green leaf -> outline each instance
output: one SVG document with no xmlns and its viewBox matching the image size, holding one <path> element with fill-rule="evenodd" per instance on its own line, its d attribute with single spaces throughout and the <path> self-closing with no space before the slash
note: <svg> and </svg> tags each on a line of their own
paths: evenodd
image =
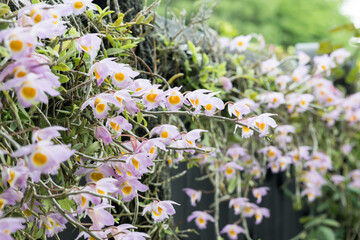
<svg viewBox="0 0 360 240">
<path fill-rule="evenodd" d="M 124 52 L 124 50 L 119 48 L 109 48 L 108 50 L 107 48 L 107 52 L 109 56 L 112 55 L 116 55 Z"/>
<path fill-rule="evenodd" d="M 10 9 L 11 8 L 7 5 L 2 3 L 0 3 L 0 17 L 1 17 L 8 13 Z"/>
<path fill-rule="evenodd" d="M 67 65 L 63 63 L 59 63 L 58 65 L 54 66 L 53 67 L 54 70 L 61 71 L 69 71 L 70 69 Z"/>
<path fill-rule="evenodd" d="M 233 192 L 235 189 L 237 185 L 237 178 L 235 177 L 231 179 L 230 180 L 228 186 L 228 192 L 229 194 L 233 193 Z"/>
<path fill-rule="evenodd" d="M 323 219 L 323 224 L 326 225 L 330 226 L 331 227 L 336 227 L 334 228 L 340 227 L 340 223 L 332 219 L 325 219 L 324 221 Z"/>
<path fill-rule="evenodd" d="M 116 44 L 113 37 L 109 34 L 106 34 L 106 36 L 113 48 L 114 47 L 115 49 L 116 45 Z"/>
<path fill-rule="evenodd" d="M 360 70 L 358 66 L 357 66 L 353 68 L 346 77 L 346 78 L 345 82 L 350 84 L 355 82 L 355 81 L 357 78 L 359 70 Z"/>
<path fill-rule="evenodd" d="M 335 240 L 336 238 L 334 233 L 332 229 L 328 227 L 322 226 L 320 226 L 317 230 L 316 237 L 317 235 L 317 240 Z"/>
<path fill-rule="evenodd" d="M 8 58 L 10 56 L 6 48 L 1 46 L 0 47 L 0 56 L 2 56 L 6 58 Z"/>
<path fill-rule="evenodd" d="M 62 208 L 69 211 L 70 212 L 72 211 L 71 204 L 71 200 L 67 199 L 60 199 L 62 200 L 58 200 L 58 202 Z"/>
<path fill-rule="evenodd" d="M 100 149 L 100 144 L 99 142 L 95 142 L 93 143 L 87 147 L 85 151 L 84 150 L 84 154 L 88 155 L 91 154 Z"/>
<path fill-rule="evenodd" d="M 69 81 L 69 79 L 66 75 L 60 74 L 55 74 L 59 77 L 59 81 L 62 85 L 62 83 L 65 83 Z"/>
<path fill-rule="evenodd" d="M 137 115 L 137 122 L 140 124 L 142 122 L 143 118 L 143 113 L 142 112 L 138 112 Z"/>
<path fill-rule="evenodd" d="M 322 224 L 323 220 L 325 219 L 325 215 L 322 215 L 318 216 L 313 219 L 304 225 L 304 228 L 307 229 L 311 228 L 318 225 Z"/>
<path fill-rule="evenodd" d="M 115 28 L 116 27 L 119 27 L 120 26 L 122 22 L 124 17 L 124 13 L 120 13 L 117 19 L 114 23 Z"/>
</svg>

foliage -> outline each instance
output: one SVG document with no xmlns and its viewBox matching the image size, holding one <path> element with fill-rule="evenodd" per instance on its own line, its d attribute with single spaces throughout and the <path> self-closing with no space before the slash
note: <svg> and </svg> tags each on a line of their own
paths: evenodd
<svg viewBox="0 0 360 240">
<path fill-rule="evenodd" d="M 287 46 L 302 42 L 317 42 L 322 39 L 331 39 L 337 42 L 343 42 L 347 40 L 350 35 L 344 35 L 328 36 L 328 30 L 340 24 L 350 22 L 347 18 L 338 13 L 342 0 L 304 0 L 300 1 L 294 0 L 244 0 L 234 1 L 230 0 L 212 1 L 206 0 L 208 9 L 216 2 L 213 12 L 209 20 L 210 25 L 217 29 L 222 36 L 232 37 L 254 33 L 263 34 L 266 40 L 270 43 L 279 44 Z M 191 14 L 195 14 L 200 8 L 205 1 L 201 0 L 195 2 L 191 0 L 173 1 L 163 0 L 159 14 L 164 15 L 166 5 L 169 1 L 168 8 L 180 13 L 185 8 Z"/>
</svg>

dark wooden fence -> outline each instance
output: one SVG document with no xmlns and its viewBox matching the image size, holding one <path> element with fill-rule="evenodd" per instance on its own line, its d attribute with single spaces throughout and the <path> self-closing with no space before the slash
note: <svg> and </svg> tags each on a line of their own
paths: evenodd
<svg viewBox="0 0 360 240">
<path fill-rule="evenodd" d="M 250 234 L 253 240 L 261 239 L 264 240 L 289 240 L 301 231 L 302 226 L 299 222 L 299 218 L 306 215 L 306 210 L 300 211 L 294 211 L 292 205 L 292 200 L 287 196 L 285 196 L 281 188 L 286 180 L 285 174 L 273 174 L 268 172 L 264 185 L 270 187 L 271 189 L 260 204 L 261 207 L 270 208 L 271 218 L 264 218 L 261 224 L 255 225 L 253 218 L 248 222 Z M 209 222 L 206 230 L 199 230 L 196 226 L 194 222 L 188 223 L 186 220 L 193 210 L 208 210 L 213 201 L 213 193 L 207 194 L 203 194 L 200 203 L 195 207 L 191 206 L 189 198 L 181 189 L 188 187 L 198 189 L 212 191 L 213 187 L 209 180 L 197 181 L 194 179 L 202 176 L 200 169 L 196 168 L 191 168 L 186 175 L 172 182 L 172 200 L 181 204 L 181 207 L 176 207 L 177 212 L 174 218 L 175 225 L 181 230 L 193 228 L 200 233 L 200 236 L 190 232 L 188 240 L 209 240 L 216 239 L 214 224 Z M 220 231 L 227 223 L 233 223 L 239 219 L 238 215 L 234 215 L 233 209 L 228 207 L 229 201 L 220 204 Z M 186 169 L 186 163 L 181 163 L 177 169 L 172 169 L 172 175 L 179 173 Z M 294 186 L 289 185 L 290 190 L 294 191 Z M 239 240 L 246 239 L 242 235 Z M 226 235 L 222 236 L 227 239 Z"/>
</svg>

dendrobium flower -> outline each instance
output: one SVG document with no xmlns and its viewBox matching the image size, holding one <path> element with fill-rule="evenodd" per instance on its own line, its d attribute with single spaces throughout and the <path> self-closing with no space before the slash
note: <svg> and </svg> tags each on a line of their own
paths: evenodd
<svg viewBox="0 0 360 240">
<path fill-rule="evenodd" d="M 260 187 L 258 188 L 253 188 L 252 191 L 253 196 L 257 199 L 256 203 L 258 204 L 261 203 L 263 195 L 264 196 L 265 196 L 270 188 L 268 187 Z"/>
<path fill-rule="evenodd" d="M 310 94 L 299 94 L 298 97 L 298 103 L 297 112 L 304 112 L 308 109 L 310 102 L 312 102 L 314 100 L 314 96 Z"/>
<path fill-rule="evenodd" d="M 236 37 L 230 41 L 229 46 L 230 46 L 230 50 L 235 50 L 239 52 L 243 52 L 244 51 L 249 47 L 250 43 L 250 41 L 252 37 L 251 35 L 245 35 L 247 36 L 242 35 L 237 37 Z"/>
<path fill-rule="evenodd" d="M 32 134 L 32 141 L 33 143 L 44 140 L 49 141 L 53 139 L 53 138 L 60 137 L 60 135 L 59 131 L 63 131 L 67 130 L 66 128 L 58 126 L 52 126 L 54 127 L 49 127 L 37 130 L 34 130 Z"/>
<path fill-rule="evenodd" d="M 23 196 L 22 192 L 18 191 L 14 189 L 8 189 L 6 190 L 0 194 L 0 215 L 2 215 L 2 214 L 1 210 L 7 205 L 14 205 L 21 200 Z"/>
<path fill-rule="evenodd" d="M 101 43 L 101 39 L 98 36 L 102 34 L 87 34 L 75 40 L 75 45 L 78 51 L 83 52 L 87 52 L 90 57 L 90 62 L 93 62 L 97 55 L 97 53 L 100 48 Z"/>
<path fill-rule="evenodd" d="M 223 110 L 225 106 L 222 100 L 216 97 L 213 96 L 217 94 L 218 93 L 210 93 L 206 95 L 202 95 L 200 98 L 200 105 L 202 105 L 203 106 L 205 110 L 205 114 L 208 116 L 210 116 L 214 115 L 214 114 L 217 109 L 222 110 Z"/>
<path fill-rule="evenodd" d="M 185 146 L 190 147 L 196 147 L 196 140 L 200 139 L 202 131 L 203 132 L 207 132 L 206 130 L 198 129 L 194 129 L 187 133 L 182 135 L 182 138 L 185 144 Z"/>
<path fill-rule="evenodd" d="M 25 226 L 21 224 L 23 224 L 27 221 L 24 220 L 26 219 L 20 218 L 7 217 L 5 218 L 0 219 L 0 238 L 3 240 L 14 240 L 14 239 L 11 235 L 11 234 L 16 232 L 17 231 L 25 228 Z"/>
<path fill-rule="evenodd" d="M 133 83 L 133 79 L 139 75 L 139 72 L 133 71 L 129 66 L 125 64 L 121 64 L 117 63 L 117 65 L 113 67 L 113 72 L 111 76 L 112 78 L 112 84 L 117 87 L 123 89 L 129 86 Z"/>
<path fill-rule="evenodd" d="M 267 108 L 278 108 L 280 105 L 285 103 L 284 94 L 279 92 L 269 92 L 261 95 L 260 98 L 261 102 L 268 103 Z"/>
<path fill-rule="evenodd" d="M 246 153 L 247 150 L 239 145 L 238 144 L 234 144 L 227 150 L 226 155 L 226 156 L 230 156 L 234 162 L 235 161 L 238 160 L 239 156 L 243 157 L 244 156 L 248 153 Z"/>
<path fill-rule="evenodd" d="M 262 62 L 260 67 L 261 69 L 261 73 L 265 74 L 266 72 L 268 76 L 274 76 L 278 74 L 279 70 L 277 67 L 279 66 L 279 61 L 274 58 L 272 58 L 267 60 L 263 62 Z"/>
<path fill-rule="evenodd" d="M 273 161 L 281 156 L 281 152 L 277 147 L 273 146 L 268 146 L 270 147 L 265 147 L 258 150 L 258 152 L 266 155 L 270 161 Z"/>
<path fill-rule="evenodd" d="M 172 141 L 180 138 L 180 134 L 178 131 L 176 126 L 171 125 L 167 124 L 163 124 L 152 129 L 150 133 L 150 136 L 152 136 L 155 134 L 159 135 L 161 140 L 162 141 L 167 145 L 171 143 Z"/>
<path fill-rule="evenodd" d="M 75 150 L 70 150 L 68 145 L 54 145 L 52 142 L 43 140 L 37 143 L 30 145 L 25 146 L 20 148 L 11 155 L 14 157 L 18 157 L 27 156 L 26 160 L 27 166 L 30 170 L 29 174 L 34 182 L 38 182 L 41 173 L 56 174 L 60 166 L 60 164 L 70 158 L 75 152 Z"/>
<path fill-rule="evenodd" d="M 338 49 L 334 51 L 330 54 L 330 57 L 338 64 L 343 64 L 346 58 L 347 58 L 351 55 L 350 52 L 343 48 L 339 48 L 341 49 Z"/>
<path fill-rule="evenodd" d="M 270 214 L 269 209 L 265 208 L 260 208 L 260 207 L 256 209 L 255 210 L 255 214 L 254 212 L 255 220 L 256 218 L 255 224 L 260 224 L 263 218 L 264 217 L 269 218 L 270 216 Z"/>
<path fill-rule="evenodd" d="M 304 52 L 301 51 L 297 52 L 298 59 L 299 61 L 299 65 L 306 65 L 309 61 L 310 63 L 311 58 Z"/>
<path fill-rule="evenodd" d="M 118 116 L 114 118 L 108 118 L 107 122 L 106 124 L 108 128 L 109 126 L 117 133 L 116 138 L 117 138 L 121 135 L 122 131 L 129 131 L 132 129 L 132 125 L 123 117 L 122 116 Z"/>
<path fill-rule="evenodd" d="M 81 14 L 85 12 L 86 8 L 87 7 L 91 9 L 96 10 L 96 8 L 94 4 L 92 4 L 92 0 L 64 0 L 64 3 L 70 5 L 72 9 L 73 13 L 73 14 L 77 15 Z"/>
<path fill-rule="evenodd" d="M 70 15 L 71 11 L 68 5 L 64 4 L 51 5 L 43 3 L 36 3 L 38 4 L 33 4 L 23 8 L 19 10 L 18 17 L 26 18 L 25 25 L 29 25 L 32 26 L 32 32 L 42 39 L 47 38 L 54 38 L 61 35 L 66 31 L 66 27 L 65 22 L 61 20 L 61 17 Z M 21 26 L 24 22 L 20 22 Z"/>
<path fill-rule="evenodd" d="M 310 69 L 306 66 L 300 65 L 294 70 L 291 76 L 292 80 L 296 83 L 302 83 L 310 79 L 310 75 L 308 74 L 309 70 Z"/>
<path fill-rule="evenodd" d="M 125 109 L 133 116 L 138 112 L 140 111 L 136 103 L 131 97 L 128 90 L 127 89 L 123 89 L 114 93 L 114 97 L 118 100 L 120 107 L 120 108 L 118 111 L 118 113 L 120 113 Z"/>
<path fill-rule="evenodd" d="M 287 83 L 289 83 L 291 81 L 291 77 L 287 75 L 281 75 L 277 77 L 275 81 L 276 84 L 279 85 L 280 90 L 282 90 L 282 91 L 286 89 Z"/>
<path fill-rule="evenodd" d="M 183 95 L 179 90 L 181 89 L 178 87 L 174 87 L 176 88 L 169 89 L 169 90 L 165 92 L 166 100 L 165 104 L 168 109 L 174 111 L 178 110 L 183 107 L 184 99 Z"/>
<path fill-rule="evenodd" d="M 200 190 L 196 190 L 189 188 L 183 188 L 182 190 L 190 197 L 190 201 L 192 206 L 196 206 L 196 202 L 199 202 L 201 200 L 202 192 Z"/>
<path fill-rule="evenodd" d="M 335 65 L 332 58 L 329 55 L 325 54 L 321 56 L 315 56 L 314 58 L 314 62 L 316 66 L 316 69 L 315 74 L 319 74 L 325 72 L 328 77 L 330 75 L 330 71 Z"/>
<path fill-rule="evenodd" d="M 192 92 L 186 94 L 185 97 L 189 102 L 190 105 L 195 108 L 194 113 L 196 114 L 200 113 L 201 108 L 201 104 L 200 99 L 202 99 L 205 94 L 211 92 L 208 90 L 203 89 L 199 89 Z"/>
<path fill-rule="evenodd" d="M 231 199 L 229 203 L 229 207 L 234 207 L 234 211 L 235 215 L 239 215 L 240 214 L 242 209 L 245 207 L 248 202 L 248 199 L 246 198 L 238 197 L 240 198 Z"/>
<path fill-rule="evenodd" d="M 350 144 L 343 144 L 341 147 L 341 149 L 342 153 L 346 155 L 350 153 L 352 151 L 352 147 L 354 147 Z"/>
<path fill-rule="evenodd" d="M 148 186 L 147 186 L 143 184 L 135 177 L 124 175 L 119 179 L 120 187 L 120 193 L 122 197 L 122 200 L 126 202 L 131 201 L 136 195 L 137 197 L 137 191 L 145 192 L 146 191 L 149 189 Z"/>
<path fill-rule="evenodd" d="M 235 177 L 236 171 L 237 170 L 238 170 L 242 171 L 244 168 L 235 162 L 229 162 L 223 165 L 223 166 L 219 168 L 219 171 L 223 171 L 227 179 L 231 179 Z"/>
<path fill-rule="evenodd" d="M 99 230 L 103 228 L 105 226 L 111 226 L 115 224 L 112 214 L 105 210 L 105 208 L 111 208 L 115 207 L 107 204 L 105 204 L 103 203 L 87 209 L 86 212 L 86 213 L 90 218 L 93 224 L 94 225 L 92 225 L 95 230 Z"/>
<path fill-rule="evenodd" d="M 295 134 L 295 129 L 293 126 L 289 125 L 281 125 L 283 126 L 278 126 L 275 130 L 276 135 L 277 133 L 276 139 L 278 142 L 280 146 L 280 147 L 284 147 L 286 144 L 291 142 L 292 140 L 292 138 L 287 134 L 291 133 Z"/>
<path fill-rule="evenodd" d="M 159 85 L 153 85 L 153 86 L 146 90 L 143 96 L 143 101 L 145 105 L 147 111 L 155 108 L 163 104 L 165 96 L 165 94 L 162 90 L 158 89 L 161 86 Z"/>
<path fill-rule="evenodd" d="M 194 218 L 196 224 L 199 229 L 205 229 L 207 225 L 207 221 L 215 222 L 215 219 L 210 215 L 207 212 L 203 211 L 194 211 L 189 217 L 188 215 L 187 222 L 191 222 Z"/>
<path fill-rule="evenodd" d="M 46 79 L 39 75 L 32 73 L 28 73 L 25 77 L 19 78 L 15 78 L 6 82 L 1 88 L 2 90 L 6 90 L 14 88 L 17 94 L 18 100 L 23 107 L 29 107 L 37 103 L 41 102 L 47 104 L 48 102 L 48 98 L 45 93 L 46 93 L 53 97 L 61 94 L 53 88 L 61 86 L 59 81 L 53 82 Z"/>
<path fill-rule="evenodd" d="M 341 183 L 345 180 L 345 177 L 341 175 L 333 175 L 332 174 L 331 179 L 334 183 L 335 185 L 339 185 Z"/>
<path fill-rule="evenodd" d="M 238 238 L 237 234 L 244 233 L 245 235 L 246 231 L 243 228 L 235 224 L 227 224 L 221 231 L 220 233 L 223 234 L 227 233 L 226 234 L 228 235 L 229 239 L 233 240 L 237 240 Z"/>
<path fill-rule="evenodd" d="M 81 110 L 82 110 L 89 105 L 93 108 L 93 112 L 95 117 L 101 119 L 105 118 L 107 115 L 110 108 L 108 104 L 109 103 L 113 104 L 118 107 L 120 108 L 121 107 L 118 100 L 111 94 L 107 93 L 102 93 L 92 98 L 91 98 L 84 102 L 80 109 Z"/>
<path fill-rule="evenodd" d="M 97 126 L 95 127 L 94 128 L 94 135 L 96 139 L 100 142 L 102 141 L 105 144 L 103 145 L 107 145 L 113 142 L 110 132 L 104 127 L 102 126 Z"/>
<path fill-rule="evenodd" d="M 134 155 L 130 155 L 126 160 L 126 163 L 133 165 L 138 172 L 142 175 L 144 173 L 148 172 L 148 170 L 147 168 L 153 165 L 153 163 L 150 159 L 147 153 L 138 153 Z"/>
<path fill-rule="evenodd" d="M 256 204 L 247 202 L 243 208 L 242 207 L 241 212 L 245 218 L 249 218 L 253 216 L 254 216 L 256 208 L 257 210 L 258 208 L 258 206 Z"/>
<path fill-rule="evenodd" d="M 132 94 L 132 96 L 139 96 L 143 95 L 146 92 L 151 88 L 154 87 L 148 79 L 136 79 L 128 88 L 135 93 Z"/>
<path fill-rule="evenodd" d="M 251 128 L 251 121 L 254 119 L 248 118 L 250 119 L 240 120 L 237 122 L 242 124 L 237 124 L 235 125 L 234 134 L 236 131 L 238 127 L 239 129 L 239 126 L 242 130 L 242 137 L 244 138 L 248 138 L 253 135 L 254 131 Z"/>
<path fill-rule="evenodd" d="M 239 119 L 242 119 L 243 117 L 243 115 L 245 115 L 251 112 L 250 107 L 244 103 L 242 102 L 238 102 L 234 103 L 229 103 L 228 106 L 228 111 L 230 116 L 234 115 L 235 116 Z"/>
<path fill-rule="evenodd" d="M 222 78 L 221 76 L 219 80 L 223 87 L 225 91 L 230 91 L 233 87 L 233 86 L 230 79 L 227 77 L 223 76 Z"/>
<path fill-rule="evenodd" d="M 106 58 L 102 60 L 93 64 L 90 68 L 89 71 L 89 73 L 94 75 L 97 81 L 97 85 L 99 86 L 106 78 L 114 72 L 117 66 L 117 63 L 113 62 L 113 58 Z"/>
<path fill-rule="evenodd" d="M 130 224 L 121 224 L 121 225 L 114 227 L 111 228 L 111 233 L 114 239 L 117 240 L 145 240 L 145 238 L 150 238 L 150 236 L 144 233 L 136 232 L 132 232 L 127 229 L 135 229 L 137 228 Z"/>
<path fill-rule="evenodd" d="M 12 188 L 16 188 L 20 187 L 21 188 L 25 188 L 27 185 L 26 179 L 28 178 L 29 170 L 25 165 L 24 161 L 21 159 L 19 159 L 17 165 L 18 166 L 11 167 L 3 166 L 1 170 L 3 174 L 2 173 L 2 178 L 3 184 L 5 187 L 8 183 L 11 189 Z M 0 209 L 1 211 L 1 206 Z"/>
<path fill-rule="evenodd" d="M 28 28 L 16 27 L 18 28 L 12 28 L 0 31 L 0 41 L 4 41 L 5 46 L 9 50 L 11 58 L 16 60 L 17 59 L 21 60 L 19 59 L 26 57 L 31 53 L 33 52 L 37 44 L 36 35 Z"/>
<path fill-rule="evenodd" d="M 271 116 L 275 116 L 277 114 L 265 113 L 258 116 L 251 119 L 251 121 L 249 118 L 249 125 L 252 127 L 256 127 L 259 131 L 261 134 L 258 136 L 262 137 L 268 134 L 269 132 L 270 127 L 273 128 L 277 127 L 277 125 L 275 121 Z"/>
<path fill-rule="evenodd" d="M 176 211 L 172 205 L 174 204 L 179 205 L 181 205 L 173 201 L 155 201 L 151 203 L 147 205 L 146 205 L 143 211 L 143 214 L 144 216 L 146 212 L 151 212 L 153 220 L 156 222 L 160 222 L 167 218 L 169 218 L 169 216 L 175 214 Z"/>
<path fill-rule="evenodd" d="M 40 216 L 39 227 L 44 226 L 46 227 L 46 234 L 48 237 L 52 237 L 53 235 L 62 231 L 66 228 L 65 223 L 66 225 L 67 221 L 60 213 L 51 213 L 49 214 Z"/>
</svg>

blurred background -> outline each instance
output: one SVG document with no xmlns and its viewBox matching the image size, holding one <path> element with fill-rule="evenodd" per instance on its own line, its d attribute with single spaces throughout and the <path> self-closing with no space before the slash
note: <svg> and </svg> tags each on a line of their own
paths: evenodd
<svg viewBox="0 0 360 240">
<path fill-rule="evenodd" d="M 352 35 L 353 27 L 352 22 L 358 27 L 360 26 L 360 0 L 257 0 L 206 0 L 207 8 L 212 10 L 211 18 L 207 22 L 223 36 L 230 37 L 252 33 L 259 33 L 263 34 L 267 43 L 272 43 L 285 46 L 293 45 L 300 42 L 310 42 L 329 41 L 333 44 L 342 44 L 347 41 Z M 187 19 L 196 14 L 205 2 L 204 0 L 162 0 L 158 12 L 160 15 L 165 16 L 166 10 L 171 11 L 177 15 L 184 15 L 186 10 Z M 153 0 L 143 0 L 150 4 Z M 342 31 L 338 31 L 340 27 Z"/>
</svg>

